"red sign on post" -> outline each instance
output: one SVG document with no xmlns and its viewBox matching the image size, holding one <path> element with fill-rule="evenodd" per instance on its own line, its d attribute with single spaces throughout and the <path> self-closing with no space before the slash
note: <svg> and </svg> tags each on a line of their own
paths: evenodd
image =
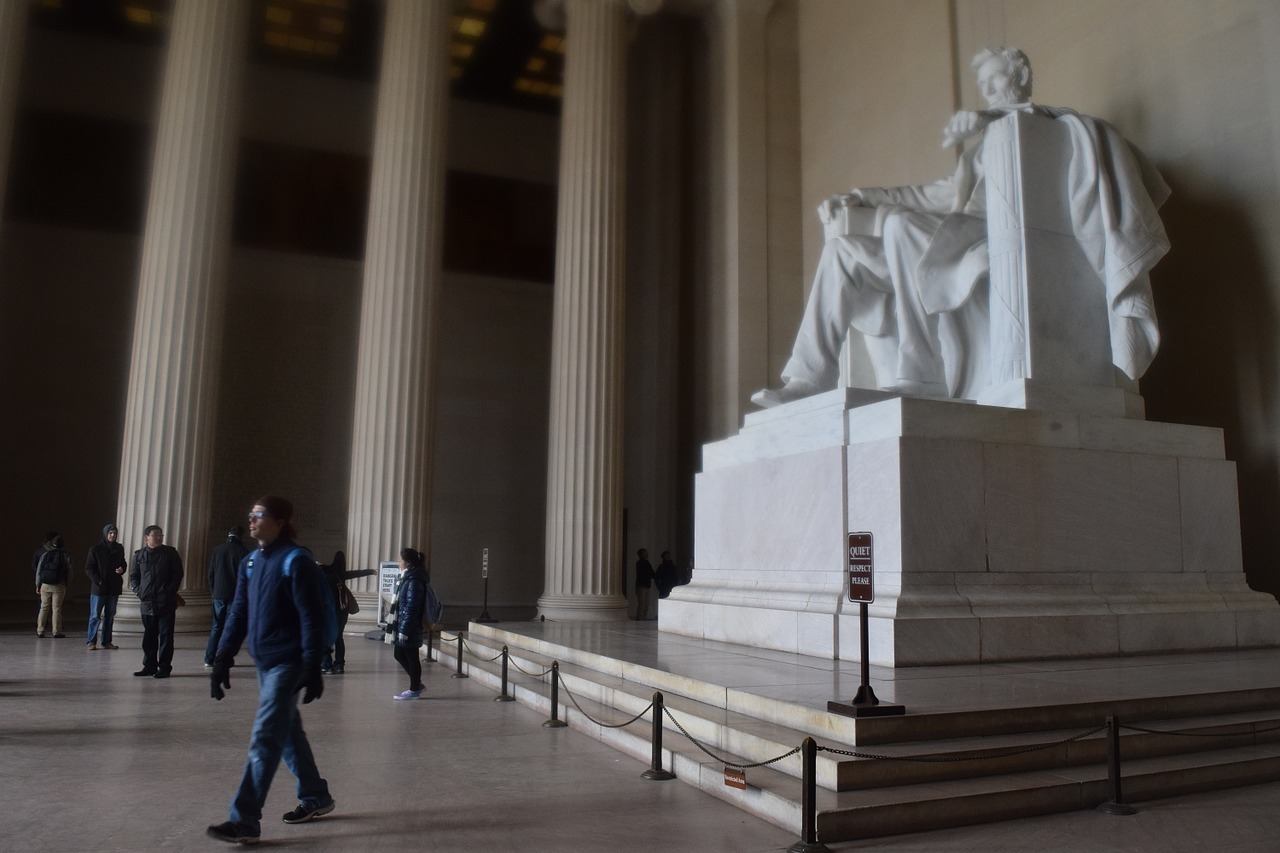
<svg viewBox="0 0 1280 853">
<path fill-rule="evenodd" d="M 871 532 L 853 532 L 848 535 L 849 602 L 870 604 L 874 601 L 873 564 L 873 537 Z"/>
</svg>

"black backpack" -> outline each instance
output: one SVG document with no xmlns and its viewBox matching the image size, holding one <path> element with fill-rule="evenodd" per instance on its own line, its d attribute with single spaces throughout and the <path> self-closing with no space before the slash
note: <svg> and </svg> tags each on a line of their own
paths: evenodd
<svg viewBox="0 0 1280 853">
<path fill-rule="evenodd" d="M 61 582 L 62 566 L 65 561 L 64 554 L 60 549 L 47 551 L 41 557 L 38 565 L 37 576 L 38 583 L 56 585 Z"/>
</svg>

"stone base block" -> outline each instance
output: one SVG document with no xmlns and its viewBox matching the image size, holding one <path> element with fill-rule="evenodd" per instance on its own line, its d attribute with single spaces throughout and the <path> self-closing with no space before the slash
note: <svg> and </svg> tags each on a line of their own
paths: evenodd
<svg viewBox="0 0 1280 853">
<path fill-rule="evenodd" d="M 661 631 L 819 656 L 856 659 L 860 656 L 857 606 L 847 601 L 846 535 L 855 530 L 873 534 L 876 600 L 869 608 L 870 660 L 877 665 L 900 666 L 1207 650 L 1280 644 L 1280 607 L 1273 597 L 1249 590 L 1242 571 L 1235 466 L 1224 457 L 1220 430 L 1083 414 L 1062 415 L 943 401 L 915 400 L 846 389 L 751 416 L 739 436 L 707 447 L 697 483 L 694 580 L 660 604 Z"/>
</svg>

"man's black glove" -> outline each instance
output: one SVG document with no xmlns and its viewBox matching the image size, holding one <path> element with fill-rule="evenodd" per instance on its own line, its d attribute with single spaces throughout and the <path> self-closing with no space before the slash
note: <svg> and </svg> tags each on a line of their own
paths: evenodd
<svg viewBox="0 0 1280 853">
<path fill-rule="evenodd" d="M 301 685 L 304 691 L 302 700 L 302 704 L 307 704 L 321 697 L 324 690 L 324 683 L 321 668 L 319 663 L 305 665 L 303 680 Z"/>
<path fill-rule="evenodd" d="M 210 689 L 211 699 L 222 700 L 225 695 L 223 688 L 230 689 L 230 682 L 229 678 L 231 665 L 229 660 L 221 658 L 216 658 L 210 673 Z"/>
</svg>

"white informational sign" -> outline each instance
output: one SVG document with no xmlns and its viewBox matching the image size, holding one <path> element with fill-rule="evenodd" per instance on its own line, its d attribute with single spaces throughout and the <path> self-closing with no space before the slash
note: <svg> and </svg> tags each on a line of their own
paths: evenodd
<svg viewBox="0 0 1280 853">
<path fill-rule="evenodd" d="M 378 575 L 378 588 L 379 592 L 378 607 L 378 617 L 377 621 L 379 625 L 385 625 L 390 606 L 395 594 L 396 583 L 399 573 L 399 562 L 388 561 L 380 563 Z"/>
<path fill-rule="evenodd" d="M 489 550 L 487 547 L 482 549 L 482 579 L 487 579 L 488 575 L 489 555 Z"/>
</svg>

